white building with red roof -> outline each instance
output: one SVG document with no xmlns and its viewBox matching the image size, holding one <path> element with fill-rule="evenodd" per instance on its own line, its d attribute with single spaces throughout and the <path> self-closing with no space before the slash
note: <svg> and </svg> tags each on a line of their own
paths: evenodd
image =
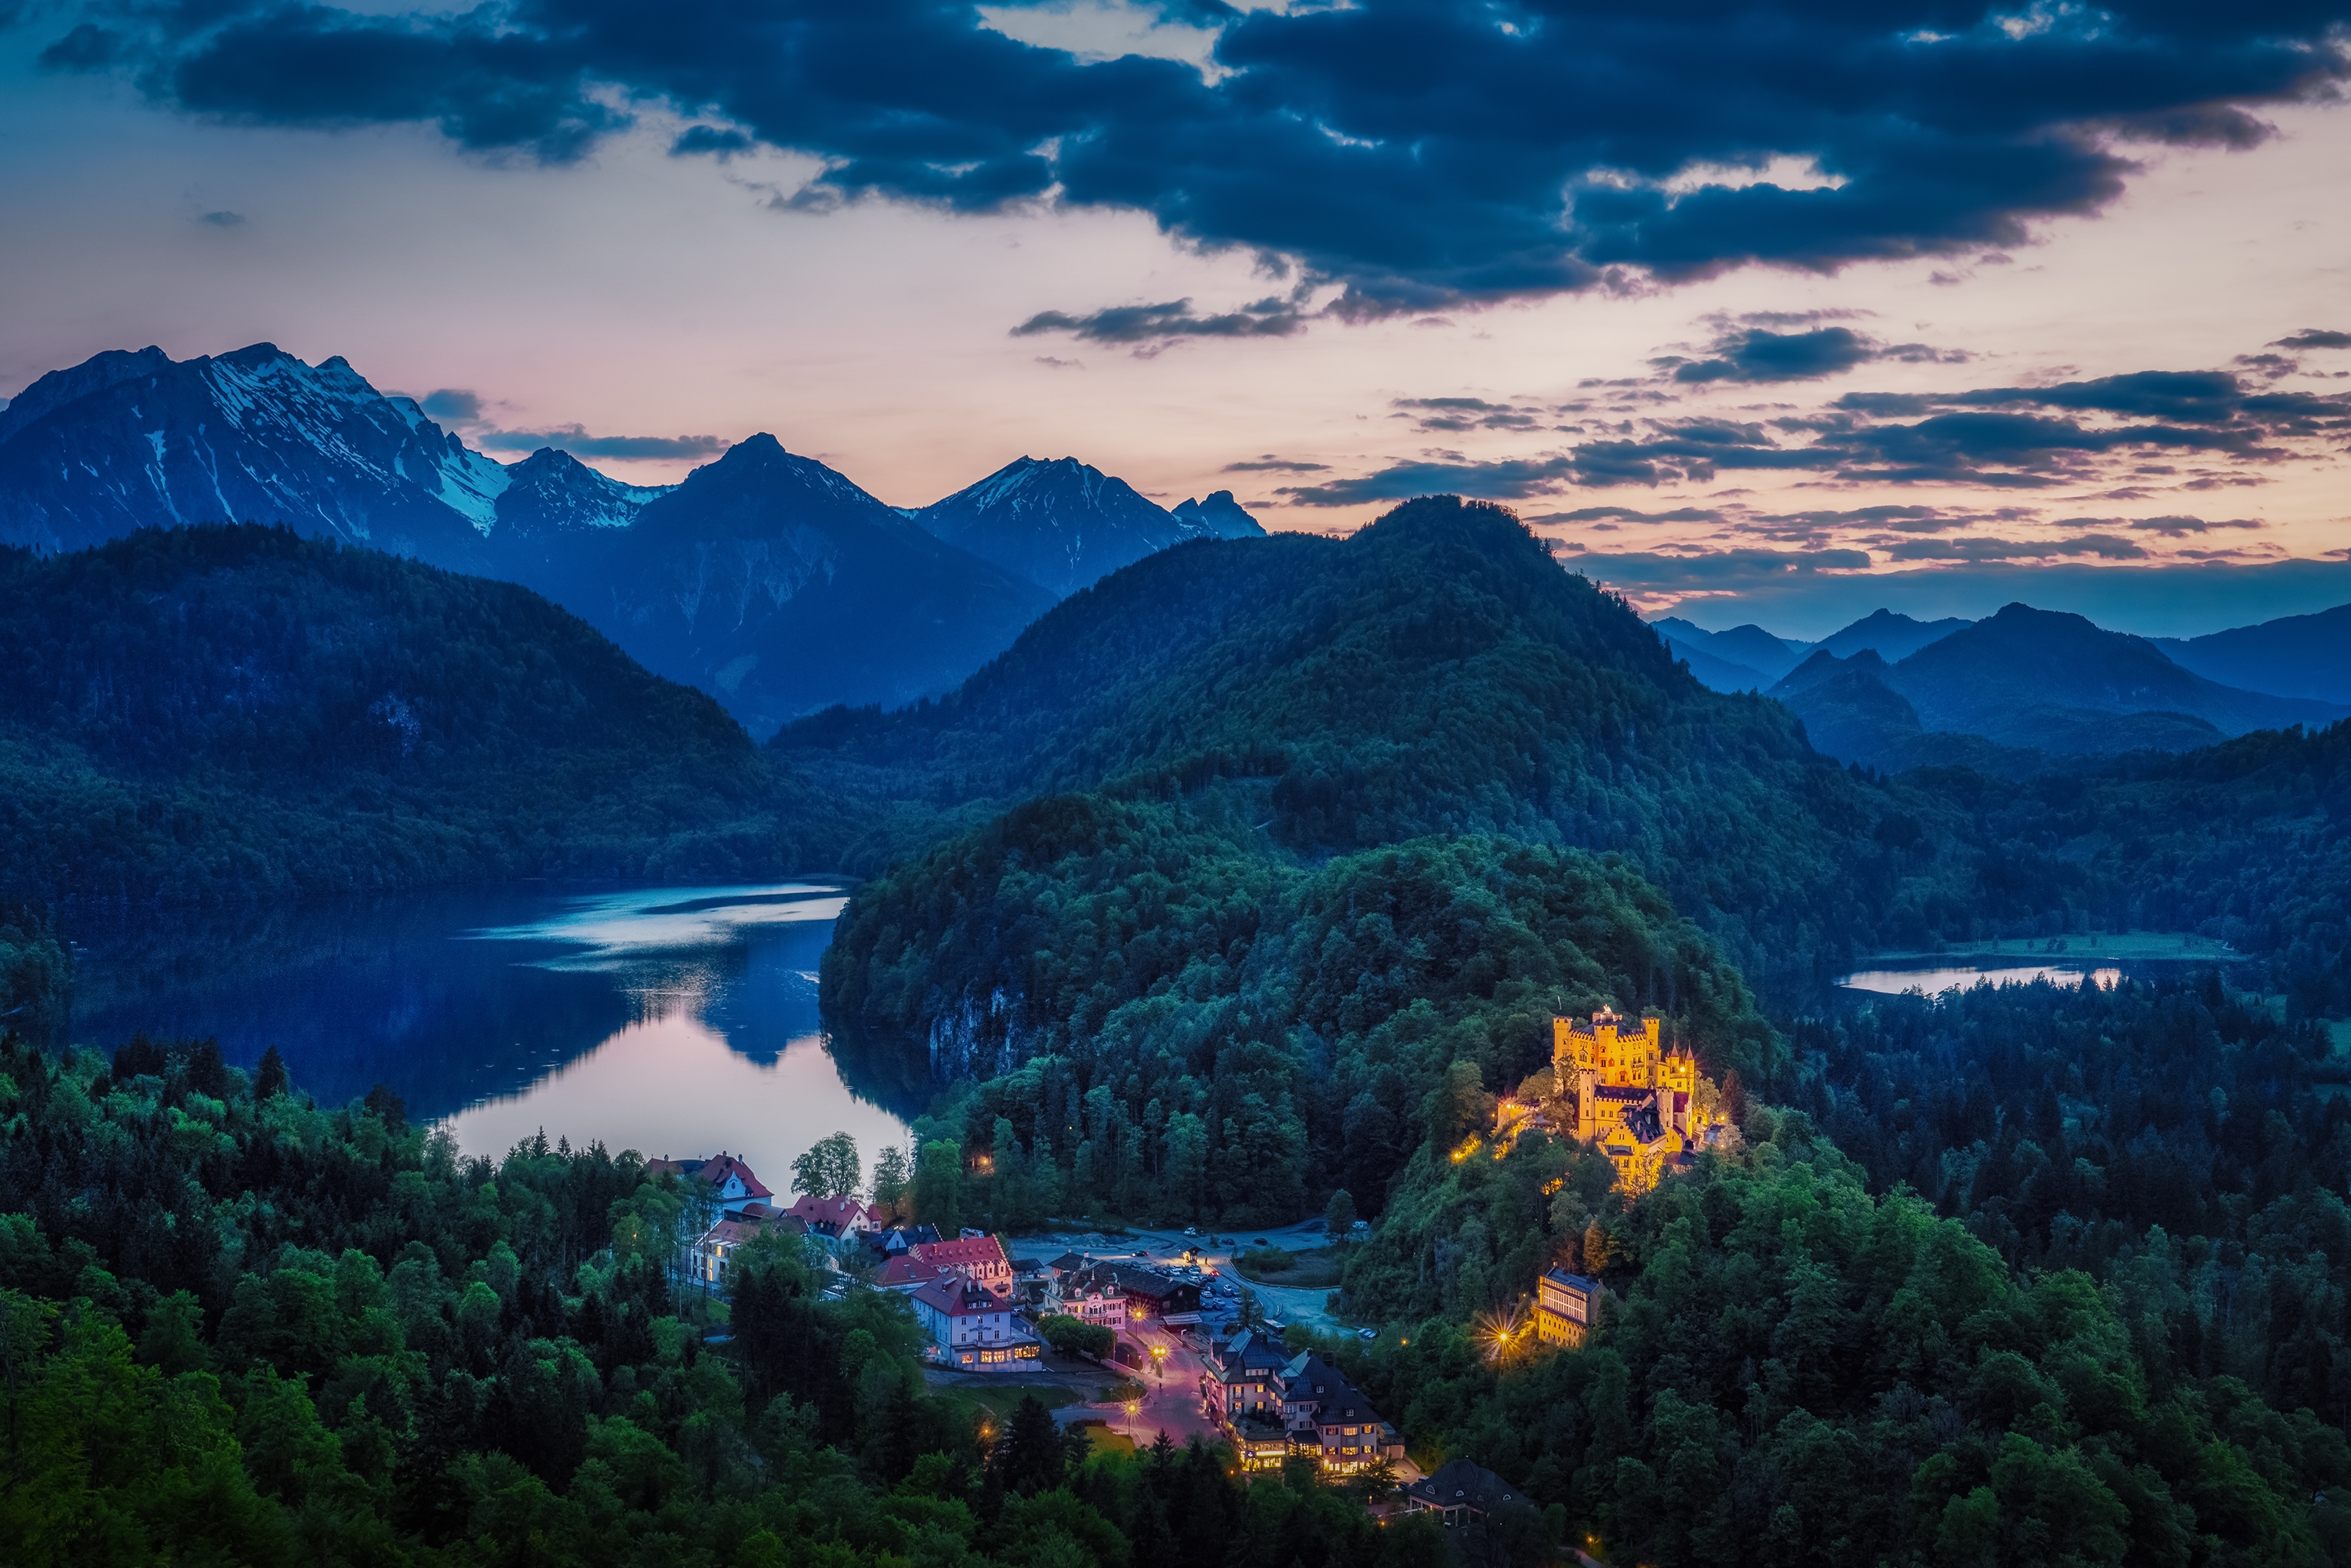
<svg viewBox="0 0 2351 1568">
<path fill-rule="evenodd" d="M 798 1198 L 786 1212 L 805 1223 L 811 1231 L 835 1239 L 880 1227 L 871 1207 L 853 1197 L 823 1197 L 811 1195 Z"/>
<path fill-rule="evenodd" d="M 751 1204 L 765 1204 L 775 1196 L 740 1159 L 723 1152 L 718 1156 L 704 1159 L 672 1160 L 665 1158 L 647 1162 L 647 1170 L 653 1174 L 673 1174 L 708 1189 L 720 1208 L 737 1214 Z"/>
<path fill-rule="evenodd" d="M 911 1301 L 915 1318 L 927 1338 L 925 1355 L 939 1364 L 970 1369 L 1008 1365 L 1039 1357 L 1040 1341 L 1013 1312 L 1008 1298 L 956 1274 L 944 1273 L 914 1291 Z"/>
<path fill-rule="evenodd" d="M 908 1249 L 908 1259 L 945 1272 L 956 1274 L 1001 1295 L 1009 1295 L 1014 1288 L 1014 1270 L 998 1238 L 985 1235 L 915 1245 Z"/>
</svg>

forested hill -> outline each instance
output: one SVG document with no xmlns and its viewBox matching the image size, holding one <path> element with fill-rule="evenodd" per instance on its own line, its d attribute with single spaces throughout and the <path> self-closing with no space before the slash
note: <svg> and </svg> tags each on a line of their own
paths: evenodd
<svg viewBox="0 0 2351 1568">
<path fill-rule="evenodd" d="M 16 896 L 199 899 L 559 874 L 672 875 L 765 872 L 808 857 L 820 814 L 713 700 L 648 673 L 587 625 L 527 590 L 250 525 L 151 530 L 67 556 L 0 555 L 0 894 Z"/>
<path fill-rule="evenodd" d="M 1554 565 L 1540 543 L 1503 508 L 1440 496 L 1409 503 L 1344 541 L 1290 535 L 1251 543 L 1189 543 L 1144 559 L 1063 602 L 951 697 L 893 714 L 837 710 L 787 728 L 775 750 L 830 787 L 893 800 L 1012 801 L 1055 790 L 1098 789 L 1128 800 L 1196 796 L 1213 784 L 1260 841 L 1308 857 L 1436 833 L 1487 833 L 1631 857 L 1748 965 L 1808 965 L 1902 917 L 1914 926 L 1969 865 L 1923 852 L 1910 808 L 1814 754 L 1786 709 L 1754 695 L 1719 695 L 1698 685 L 1625 604 Z"/>
</svg>

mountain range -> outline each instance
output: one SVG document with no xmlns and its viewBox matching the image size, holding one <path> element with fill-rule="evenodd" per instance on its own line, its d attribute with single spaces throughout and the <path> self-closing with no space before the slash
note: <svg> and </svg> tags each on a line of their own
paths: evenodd
<svg viewBox="0 0 2351 1568">
<path fill-rule="evenodd" d="M 1676 655 L 1688 663 L 1694 676 L 1713 689 L 1726 692 L 1764 689 L 1814 653 L 1824 651 L 1844 658 L 1868 649 L 1893 662 L 1973 623 L 1953 617 L 1926 623 L 1883 608 L 1818 642 L 1781 638 L 1750 622 L 1719 632 L 1708 632 L 1676 616 L 1652 622 Z"/>
<path fill-rule="evenodd" d="M 0 541 L 56 554 L 120 538 L 141 527 L 248 519 L 531 586 L 588 620 L 654 672 L 700 687 L 758 732 L 834 704 L 899 704 L 946 690 L 996 654 L 1054 601 L 1146 554 L 1188 539 L 1262 535 L 1228 491 L 1168 510 L 1077 459 L 1020 460 L 978 484 L 911 514 L 888 507 L 827 465 L 756 435 L 674 486 L 627 486 L 551 447 L 506 465 L 467 446 L 407 398 L 379 392 L 339 356 L 314 366 L 264 342 L 228 354 L 175 361 L 159 349 L 110 352 L 40 378 L 0 410 Z"/>
<path fill-rule="evenodd" d="M 2255 730 L 2329 724 L 2351 712 L 2344 705 L 2244 690 L 2221 685 L 2179 665 L 2149 641 L 2101 629 L 2084 617 L 2017 604 L 1890 662 L 1871 647 L 1841 656 L 1823 645 L 1769 691 L 1804 719 L 1813 743 L 1830 755 L 1888 770 L 1963 763 L 1991 771 L 2032 772 L 2054 758 L 2194 749 Z"/>
<path fill-rule="evenodd" d="M 1105 575 L 1155 551 L 1191 538 L 1263 537 L 1263 529 L 1233 502 L 1230 491 L 1217 492 L 1207 504 L 1188 499 L 1173 513 L 1152 503 L 1124 482 L 1069 456 L 1049 462 L 1024 456 L 972 486 L 905 516 L 935 537 L 1062 597 L 1092 585 Z"/>
</svg>

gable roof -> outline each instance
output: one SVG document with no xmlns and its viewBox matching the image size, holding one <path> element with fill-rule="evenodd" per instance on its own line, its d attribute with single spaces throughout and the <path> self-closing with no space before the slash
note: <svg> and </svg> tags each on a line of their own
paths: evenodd
<svg viewBox="0 0 2351 1568">
<path fill-rule="evenodd" d="M 942 1274 L 919 1287 L 913 1294 L 913 1300 L 950 1317 L 974 1316 L 1009 1311 L 1005 1299 L 955 1274 Z"/>
<path fill-rule="evenodd" d="M 1405 1489 L 1410 1496 L 1430 1506 L 1445 1508 L 1468 1506 L 1482 1512 L 1515 1499 L 1515 1490 L 1499 1475 L 1465 1458 L 1456 1458 Z"/>
<path fill-rule="evenodd" d="M 977 1266 L 1010 1267 L 1000 1243 L 993 1235 L 918 1244 L 909 1249 L 910 1255 L 925 1262 L 946 1268 L 967 1268 Z"/>
<path fill-rule="evenodd" d="M 918 1284 L 938 1278 L 942 1272 L 937 1267 L 908 1256 L 902 1255 L 889 1259 L 876 1277 L 876 1283 L 880 1288 L 892 1289 Z"/>
<path fill-rule="evenodd" d="M 867 1206 L 853 1197 L 822 1197 L 810 1195 L 801 1197 L 791 1205 L 789 1212 L 812 1227 L 831 1226 L 836 1233 L 852 1223 L 866 1220 L 871 1215 Z"/>
<path fill-rule="evenodd" d="M 763 1200 L 775 1196 L 740 1159 L 722 1152 L 720 1155 L 701 1159 L 671 1160 L 666 1158 L 647 1162 L 647 1169 L 655 1174 L 670 1174 L 702 1183 L 715 1188 L 723 1187 L 730 1176 L 739 1176 L 747 1197 Z"/>
<path fill-rule="evenodd" d="M 1381 1418 L 1364 1396 L 1355 1390 L 1342 1373 L 1318 1356 L 1308 1354 L 1291 1375 L 1283 1394 L 1287 1402 L 1313 1405 L 1316 1423 L 1381 1423 Z"/>
</svg>

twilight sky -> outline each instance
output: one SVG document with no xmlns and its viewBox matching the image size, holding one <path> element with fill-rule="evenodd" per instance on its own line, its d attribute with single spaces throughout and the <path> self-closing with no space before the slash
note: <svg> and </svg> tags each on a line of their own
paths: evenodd
<svg viewBox="0 0 2351 1568">
<path fill-rule="evenodd" d="M 1272 528 L 1348 529 L 1405 496 L 1442 489 L 1506 501 L 1641 607 L 1816 636 L 1876 607 L 1979 615 L 2019 597 L 2143 632 L 2191 633 L 2351 601 L 2351 4 L 2300 5 L 1592 4 L 1117 5 L 523 0 L 460 13 L 244 0 L 0 1 L 0 394 L 109 347 L 213 354 L 264 339 L 417 396 L 475 444 L 508 459 L 549 440 L 625 478 L 671 480 L 729 441 L 766 429 L 898 505 L 927 503 L 1019 455 L 1080 455 L 1165 502 L 1229 486 Z"/>
</svg>

